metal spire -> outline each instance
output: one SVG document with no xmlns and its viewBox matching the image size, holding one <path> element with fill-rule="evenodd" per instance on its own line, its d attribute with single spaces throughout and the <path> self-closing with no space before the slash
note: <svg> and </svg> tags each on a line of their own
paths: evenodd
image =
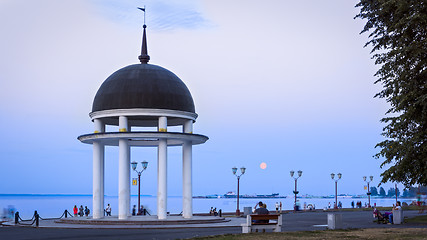
<svg viewBox="0 0 427 240">
<path fill-rule="evenodd" d="M 142 45 L 141 54 L 138 58 L 142 64 L 146 64 L 149 62 L 150 58 L 150 57 L 148 54 L 147 46 L 146 35 L 145 15 L 145 5 L 144 8 L 137 8 L 144 12 L 144 17 L 143 34 Z"/>
</svg>

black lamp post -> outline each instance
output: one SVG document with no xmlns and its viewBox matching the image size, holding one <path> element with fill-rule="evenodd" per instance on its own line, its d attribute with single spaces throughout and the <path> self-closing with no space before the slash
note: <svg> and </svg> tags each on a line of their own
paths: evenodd
<svg viewBox="0 0 427 240">
<path fill-rule="evenodd" d="M 337 203 L 337 182 L 341 179 L 342 175 L 343 174 L 339 173 L 337 175 L 338 177 L 335 181 L 334 176 L 335 178 L 335 174 L 333 173 L 331 173 L 331 177 L 333 181 L 334 180 L 335 182 L 335 200 L 334 209 L 337 209 L 338 208 Z"/>
<path fill-rule="evenodd" d="M 232 169 L 233 174 L 237 177 L 237 203 L 236 216 L 240 216 L 239 201 L 239 187 L 240 177 L 244 174 L 246 169 L 245 167 L 241 167 L 240 169 L 241 173 L 239 176 L 237 173 L 237 169 L 238 168 L 234 167 Z"/>
<path fill-rule="evenodd" d="M 138 173 L 138 209 L 140 209 L 140 188 L 141 178 L 141 174 L 145 169 L 146 171 L 147 165 L 148 167 L 148 162 L 146 161 L 141 162 L 142 166 L 142 170 L 140 171 L 137 170 L 137 162 L 133 161 L 132 163 L 131 161 L 132 169 Z"/>
<path fill-rule="evenodd" d="M 294 177 L 294 173 L 295 173 L 292 169 L 290 172 L 290 176 L 294 178 L 295 182 L 295 190 L 293 192 L 295 195 L 294 206 L 294 210 L 296 210 L 296 207 L 297 195 L 299 192 L 297 190 L 297 179 L 302 176 L 302 171 L 300 170 L 296 173 L 298 173 L 298 176 L 296 177 Z"/>
<path fill-rule="evenodd" d="M 367 181 L 367 176 L 366 178 L 366 176 L 363 176 L 363 180 L 366 182 L 367 182 L 368 191 L 367 193 L 368 197 L 368 207 L 371 207 L 370 202 L 370 195 L 371 195 L 369 183 L 373 181 L 373 176 L 368 177 L 370 178 L 370 181 Z"/>
</svg>

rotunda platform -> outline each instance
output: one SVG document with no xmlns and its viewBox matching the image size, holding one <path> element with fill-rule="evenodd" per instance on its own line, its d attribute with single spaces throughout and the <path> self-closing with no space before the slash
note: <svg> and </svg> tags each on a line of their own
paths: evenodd
<svg viewBox="0 0 427 240">
<path fill-rule="evenodd" d="M 205 224 L 220 223 L 229 222 L 230 220 L 222 217 L 212 216 L 193 216 L 192 218 L 186 219 L 180 216 L 170 216 L 166 219 L 160 220 L 154 215 L 152 216 L 133 216 L 126 219 L 118 219 L 118 216 L 105 217 L 101 219 L 95 219 L 88 217 L 79 217 L 63 218 L 55 221 L 55 223 L 73 224 L 92 225 L 175 225 L 198 224 Z"/>
<path fill-rule="evenodd" d="M 119 146 L 119 139 L 125 139 L 129 140 L 129 146 L 159 146 L 159 139 L 166 139 L 168 146 L 180 146 L 186 141 L 192 142 L 192 145 L 196 145 L 205 143 L 209 139 L 205 135 L 195 134 L 172 132 L 106 132 L 104 133 L 97 133 L 82 135 L 77 138 L 82 142 L 88 144 L 92 144 L 96 141 L 109 146 Z"/>
</svg>

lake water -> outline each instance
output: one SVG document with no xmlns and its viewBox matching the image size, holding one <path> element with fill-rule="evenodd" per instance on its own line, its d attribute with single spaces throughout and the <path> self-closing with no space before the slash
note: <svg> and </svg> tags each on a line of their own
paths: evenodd
<svg viewBox="0 0 427 240">
<path fill-rule="evenodd" d="M 42 218 L 53 217 L 60 217 L 66 208 L 71 213 L 74 205 L 81 206 L 79 205 L 87 206 L 92 210 L 92 196 L 70 195 L 63 196 L 51 195 L 0 195 L 0 209 L 4 209 L 12 206 L 15 210 L 20 212 L 20 216 L 24 219 L 31 218 L 36 209 Z M 199 199 L 193 199 L 193 213 L 208 213 L 211 207 L 216 207 L 218 211 L 221 208 L 223 212 L 235 212 L 238 199 L 227 198 Z M 293 209 L 294 199 L 292 196 L 287 198 L 266 198 L 254 199 L 240 198 L 240 210 L 243 211 L 243 207 L 254 207 L 258 201 L 262 201 L 267 204 L 268 210 L 274 210 L 276 202 L 282 202 L 283 210 L 288 210 Z M 304 203 L 315 205 L 316 209 L 321 209 L 328 206 L 329 202 L 333 208 L 334 198 L 298 198 L 302 208 Z M 168 211 L 171 213 L 180 213 L 182 210 L 182 197 L 168 197 Z M 151 214 L 156 214 L 156 210 L 157 204 L 155 196 L 141 196 L 141 204 L 145 206 Z M 353 202 L 361 201 L 363 205 L 368 202 L 368 198 L 360 198 L 338 197 L 338 201 L 341 201 L 343 208 L 350 208 L 352 200 Z M 384 206 L 392 206 L 395 202 L 395 198 L 371 198 L 371 205 Z M 109 203 L 112 207 L 112 215 L 117 215 L 118 197 L 114 196 L 105 196 L 105 206 Z M 136 205 L 138 200 L 137 196 L 131 196 L 131 206 Z M 400 199 L 399 197 L 398 201 L 410 203 L 416 199 Z"/>
</svg>

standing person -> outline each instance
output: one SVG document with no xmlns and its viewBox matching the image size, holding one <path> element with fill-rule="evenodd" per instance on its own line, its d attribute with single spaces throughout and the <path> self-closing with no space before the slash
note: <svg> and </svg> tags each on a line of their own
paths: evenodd
<svg viewBox="0 0 427 240">
<path fill-rule="evenodd" d="M 89 208 L 86 206 L 85 205 L 84 213 L 86 217 L 89 216 L 90 212 Z"/>
<path fill-rule="evenodd" d="M 282 213 L 282 202 L 280 200 L 280 206 L 279 204 L 280 209 L 280 213 Z"/>
<path fill-rule="evenodd" d="M 277 201 L 275 204 L 276 212 L 277 215 L 279 208 L 279 204 Z"/>
<path fill-rule="evenodd" d="M 75 205 L 73 209 L 74 218 L 75 217 L 77 217 L 78 211 L 78 209 L 76 205 Z"/>
<path fill-rule="evenodd" d="M 132 214 L 132 216 L 135 216 L 136 214 L 136 205 L 133 205 Z"/>
<path fill-rule="evenodd" d="M 354 208 L 354 201 L 352 201 L 351 204 L 352 208 Z"/>
<path fill-rule="evenodd" d="M 84 213 L 84 209 L 82 205 L 81 205 L 79 209 L 78 215 L 81 217 L 83 217 Z"/>
<path fill-rule="evenodd" d="M 107 204 L 107 206 L 105 212 L 106 210 L 106 214 L 107 216 L 111 216 L 111 208 L 110 204 Z"/>
<path fill-rule="evenodd" d="M 421 204 L 421 194 L 419 191 L 417 194 L 417 206 L 419 206 L 420 208 Z"/>
<path fill-rule="evenodd" d="M 328 209 L 332 208 L 331 207 L 331 203 L 329 201 L 328 205 Z"/>
</svg>

